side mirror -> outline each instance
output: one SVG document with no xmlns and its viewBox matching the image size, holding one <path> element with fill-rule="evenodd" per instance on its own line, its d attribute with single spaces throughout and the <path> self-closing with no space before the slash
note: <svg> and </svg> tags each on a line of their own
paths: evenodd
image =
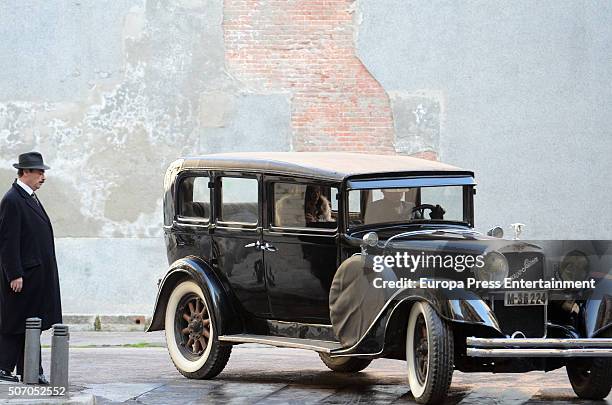
<svg viewBox="0 0 612 405">
<path fill-rule="evenodd" d="M 377 245 L 378 243 L 378 235 L 374 232 L 369 232 L 364 235 L 362 239 L 363 243 L 361 245 L 361 252 L 362 258 L 366 256 L 367 254 L 367 247 L 373 247 Z"/>
<path fill-rule="evenodd" d="M 487 232 L 488 237 L 489 236 L 491 236 L 497 238 L 503 238 L 504 234 L 503 228 L 500 226 L 496 226 L 492 228 Z"/>
</svg>

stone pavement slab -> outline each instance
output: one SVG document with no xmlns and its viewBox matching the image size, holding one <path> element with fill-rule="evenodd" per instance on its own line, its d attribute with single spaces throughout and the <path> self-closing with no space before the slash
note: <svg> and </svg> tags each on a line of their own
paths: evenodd
<svg viewBox="0 0 612 405">
<path fill-rule="evenodd" d="M 84 393 L 99 396 L 113 402 L 124 402 L 136 397 L 140 396 L 144 393 L 151 391 L 162 386 L 162 383 L 133 383 L 118 382 L 114 383 L 94 384 L 89 384 L 87 388 L 83 391 Z"/>
<path fill-rule="evenodd" d="M 225 370 L 213 380 L 190 380 L 183 377 L 176 371 L 165 348 L 152 345 L 163 346 L 163 333 L 146 333 L 76 332 L 71 335 L 70 370 L 71 391 L 88 393 L 96 398 L 96 404 L 104 405 L 117 403 L 178 405 L 191 404 L 330 404 L 362 403 L 367 404 L 415 404 L 406 383 L 406 366 L 404 361 L 377 359 L 364 371 L 356 374 L 335 373 L 326 368 L 314 352 L 247 344 L 234 347 L 230 360 Z M 471 404 L 571 404 L 612 404 L 612 396 L 603 402 L 581 401 L 574 395 L 564 369 L 548 373 L 536 372 L 516 374 L 467 373 L 455 372 L 448 399 L 444 405 Z M 48 370 L 50 349 L 43 348 L 43 363 Z"/>
<path fill-rule="evenodd" d="M 53 388 L 37 385 L 27 385 L 19 383 L 13 383 L 0 381 L 0 404 L 14 404 L 53 405 L 62 405 L 66 404 L 75 405 L 95 405 L 95 395 L 84 393 L 79 391 L 78 387 L 74 387 L 69 391 L 67 395 L 56 396 L 48 395 L 36 395 L 45 392 L 46 389 L 51 389 Z"/>
<path fill-rule="evenodd" d="M 326 368 L 315 353 L 309 351 L 277 348 L 257 345 L 242 345 L 235 347 L 227 367 L 219 376 L 211 380 L 190 380 L 183 377 L 176 371 L 170 360 L 165 348 L 102 347 L 98 348 L 76 348 L 71 351 L 71 381 L 96 397 L 97 404 L 113 404 L 117 403 L 178 405 L 189 404 L 343 404 L 353 403 L 375 404 L 415 404 L 406 383 L 406 366 L 404 361 L 377 359 L 363 372 L 355 374 L 334 373 Z M 553 402 L 580 404 L 612 404 L 612 396 L 605 402 L 580 401 L 573 393 L 564 369 L 549 373 L 535 372 L 516 374 L 465 373 L 455 372 L 447 405 L 468 404 L 547 404 Z"/>
</svg>

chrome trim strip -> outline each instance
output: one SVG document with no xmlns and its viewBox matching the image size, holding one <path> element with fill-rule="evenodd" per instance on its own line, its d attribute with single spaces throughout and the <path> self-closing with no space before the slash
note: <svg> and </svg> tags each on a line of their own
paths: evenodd
<svg viewBox="0 0 612 405">
<path fill-rule="evenodd" d="M 388 239 L 383 246 L 383 249 L 387 247 L 393 239 L 400 237 L 405 237 L 419 235 L 429 235 L 434 234 L 439 232 L 463 235 L 464 234 L 472 234 L 481 235 L 481 233 L 472 229 L 461 230 L 457 229 L 448 228 L 440 228 L 440 229 L 409 231 L 401 233 L 394 235 Z"/>
<path fill-rule="evenodd" d="M 338 234 L 338 225 L 334 228 L 317 228 L 297 227 L 281 226 L 269 225 L 266 229 L 271 233 L 278 235 L 283 235 L 288 234 L 293 236 L 310 235 L 316 234 L 319 236 L 326 236 L 331 238 L 335 238 Z"/>
<path fill-rule="evenodd" d="M 310 339 L 284 338 L 286 339 L 281 340 L 268 336 L 257 337 L 253 336 L 235 335 L 223 335 L 218 338 L 221 341 L 235 343 L 255 343 L 274 346 L 309 350 L 313 350 L 318 352 L 329 353 L 333 348 L 331 347 L 321 346 L 314 344 L 303 343 L 305 342 L 303 341 L 318 342 L 329 345 L 337 342 L 323 341 L 318 341 Z M 288 339 L 294 339 L 292 340 L 286 340 Z M 298 341 L 302 339 L 302 342 Z"/>
<path fill-rule="evenodd" d="M 494 349 L 472 348 L 467 348 L 467 356 L 474 357 L 495 357 L 499 358 L 514 357 L 594 357 L 612 357 L 612 348 L 608 349 L 595 348 L 585 349 L 548 349 L 544 348 L 528 349 Z"/>
<path fill-rule="evenodd" d="M 332 325 L 328 324 L 305 323 L 289 321 L 276 320 L 272 319 L 269 319 L 266 321 L 268 324 L 273 323 L 288 325 L 306 326 L 310 327 L 330 328 L 332 328 Z"/>
<path fill-rule="evenodd" d="M 466 340 L 466 345 L 481 348 L 502 348 L 506 347 L 529 348 L 592 348 L 599 348 L 612 349 L 612 338 L 573 339 L 534 338 L 521 338 L 515 339 L 493 338 L 482 338 L 468 337 Z"/>
</svg>

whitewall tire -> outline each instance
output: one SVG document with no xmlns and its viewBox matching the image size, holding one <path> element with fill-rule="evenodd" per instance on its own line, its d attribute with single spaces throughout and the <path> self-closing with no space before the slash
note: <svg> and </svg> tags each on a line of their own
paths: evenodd
<svg viewBox="0 0 612 405">
<path fill-rule="evenodd" d="M 451 383 L 453 370 L 454 344 L 452 331 L 447 323 L 441 319 L 432 307 L 427 302 L 415 302 L 411 308 L 407 326 L 406 351 L 408 374 L 408 380 L 412 394 L 417 402 L 423 404 L 434 404 L 443 402 L 446 396 Z"/>
<path fill-rule="evenodd" d="M 231 352 L 231 346 L 222 346 L 218 340 L 217 326 L 208 292 L 203 291 L 193 280 L 182 282 L 175 286 L 168 300 L 165 316 L 165 331 L 167 346 L 171 359 L 179 372 L 189 378 L 203 379 L 212 378 L 221 372 L 227 363 Z"/>
</svg>

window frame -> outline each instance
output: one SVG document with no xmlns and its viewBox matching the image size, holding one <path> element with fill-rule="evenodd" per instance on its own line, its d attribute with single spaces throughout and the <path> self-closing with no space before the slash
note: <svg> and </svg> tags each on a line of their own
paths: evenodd
<svg viewBox="0 0 612 405">
<path fill-rule="evenodd" d="M 342 208 L 342 192 L 341 183 L 330 181 L 323 181 L 318 179 L 297 177 L 292 177 L 273 175 L 265 176 L 264 185 L 265 183 L 265 196 L 267 203 L 265 209 L 265 223 L 266 227 L 270 232 L 277 233 L 290 233 L 328 235 L 337 235 L 340 229 L 340 223 L 343 217 Z M 297 227 L 287 226 L 277 226 L 273 224 L 275 216 L 275 198 L 274 187 L 276 183 L 302 185 L 312 185 L 324 187 L 337 188 L 337 203 L 338 211 L 336 215 L 335 228 L 330 228 Z M 332 205 L 332 201 L 330 201 L 330 210 Z"/>
<path fill-rule="evenodd" d="M 238 229 L 255 230 L 261 227 L 262 219 L 261 211 L 262 213 L 262 185 L 261 174 L 255 173 L 250 173 L 227 171 L 216 171 L 213 176 L 213 181 L 215 193 L 213 193 L 215 210 L 214 215 L 214 222 L 217 227 L 227 229 Z M 257 223 L 252 223 L 229 221 L 223 221 L 221 217 L 223 208 L 223 178 L 231 178 L 252 179 L 257 181 Z"/>
<path fill-rule="evenodd" d="M 474 205 L 473 196 L 475 195 L 476 185 L 473 176 L 448 174 L 450 175 L 412 176 L 391 177 L 371 178 L 350 178 L 346 180 L 346 194 L 342 202 L 346 207 L 343 219 L 345 222 L 344 232 L 350 233 L 366 229 L 370 226 L 381 225 L 381 226 L 396 225 L 396 222 L 388 222 L 377 224 L 349 226 L 350 220 L 349 197 L 351 191 L 360 191 L 377 189 L 382 188 L 392 188 L 415 187 L 423 188 L 428 187 L 447 187 L 451 186 L 462 187 L 462 191 L 463 213 L 465 221 L 436 220 L 431 220 L 411 222 L 411 224 L 421 224 L 425 223 L 442 224 L 452 224 L 474 228 Z M 361 209 L 363 209 L 363 202 L 361 202 Z M 420 191 L 418 197 L 420 200 Z"/>
<path fill-rule="evenodd" d="M 177 176 L 175 192 L 175 210 L 174 217 L 176 222 L 184 224 L 200 225 L 207 226 L 212 223 L 214 212 L 213 190 L 211 186 L 212 178 L 211 172 L 207 170 L 184 170 Z M 210 206 L 209 209 L 210 210 L 208 218 L 194 217 L 185 216 L 181 215 L 182 195 L 181 188 L 185 180 L 191 178 L 202 178 L 204 177 L 208 179 L 209 201 Z"/>
</svg>

